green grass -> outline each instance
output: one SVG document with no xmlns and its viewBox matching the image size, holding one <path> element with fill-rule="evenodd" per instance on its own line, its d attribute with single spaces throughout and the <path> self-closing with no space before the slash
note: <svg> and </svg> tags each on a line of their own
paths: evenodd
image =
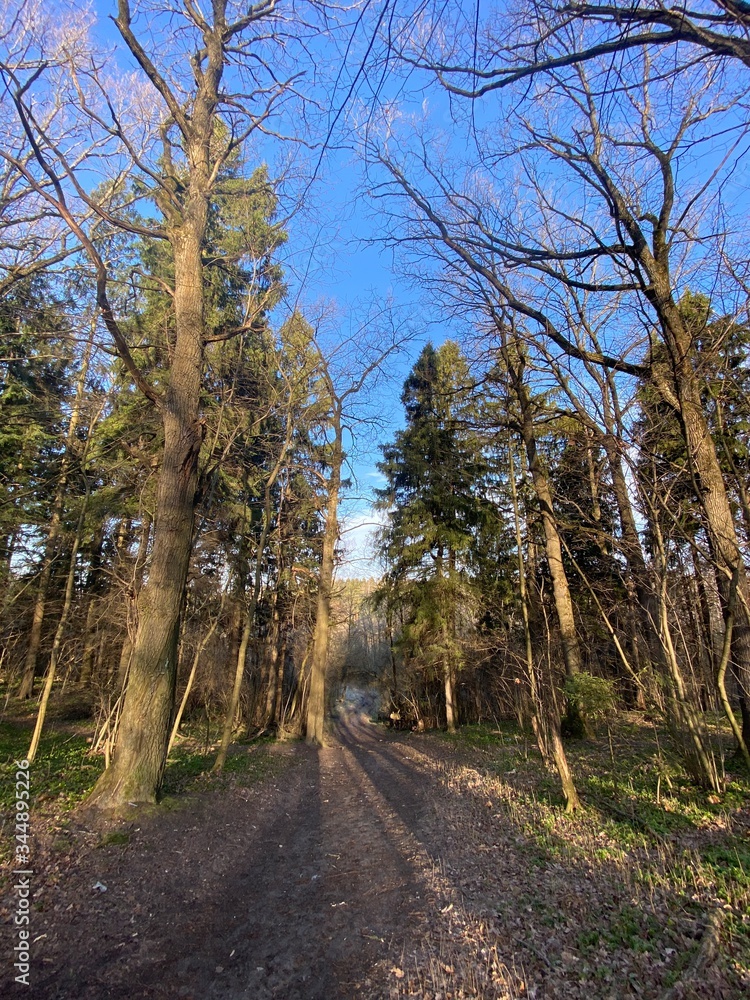
<svg viewBox="0 0 750 1000">
<path fill-rule="evenodd" d="M 66 697 L 52 705 L 36 757 L 30 768 L 30 809 L 33 823 L 52 823 L 61 831 L 72 812 L 86 798 L 104 769 L 104 755 L 90 753 L 93 722 L 80 698 Z M 233 746 L 221 776 L 210 774 L 217 752 L 215 748 L 206 749 L 201 733 L 188 731 L 174 747 L 167 764 L 162 792 L 162 802 L 166 808 L 173 808 L 187 800 L 190 793 L 200 790 L 225 787 L 230 783 L 248 786 L 278 774 L 289 758 L 270 752 L 272 737 Z M 14 706 L 14 717 L 0 722 L 0 861 L 11 857 L 11 820 L 14 815 L 16 763 L 25 759 L 32 735 L 36 704 Z M 106 843 L 120 843 L 125 841 L 110 840 Z"/>
<path fill-rule="evenodd" d="M 638 970 L 668 955 L 664 987 L 679 979 L 699 945 L 690 928 L 700 929 L 716 906 L 723 910 L 722 961 L 733 983 L 746 982 L 750 971 L 750 841 L 746 818 L 750 803 L 749 777 L 731 754 L 732 740 L 722 719 L 706 718 L 720 771 L 726 765 L 726 784 L 722 795 L 706 793 L 692 783 L 667 733 L 639 714 L 631 712 L 611 727 L 611 743 L 605 729 L 595 739 L 565 741 L 566 752 L 584 808 L 573 817 L 563 813 L 557 773 L 546 771 L 532 736 L 510 723 L 465 727 L 453 736 L 441 732 L 430 736 L 453 745 L 468 765 L 469 792 L 480 809 L 490 804 L 513 850 L 520 855 L 531 882 L 523 904 L 534 905 L 535 887 L 550 878 L 570 887 L 573 901 L 580 883 L 594 883 L 612 904 L 584 913 L 577 909 L 571 922 L 563 903 L 555 921 L 576 927 L 572 945 L 583 961 L 578 973 L 585 979 L 609 978 L 618 956 Z"/>
<path fill-rule="evenodd" d="M 104 835 L 97 846 L 101 847 L 112 846 L 124 846 L 130 842 L 130 832 L 115 831 L 108 834 Z"/>
<path fill-rule="evenodd" d="M 163 792 L 164 796 L 172 796 L 231 781 L 242 786 L 249 786 L 268 777 L 272 777 L 280 771 L 283 761 L 277 756 L 271 755 L 268 751 L 275 743 L 273 737 L 265 736 L 250 743 L 239 742 L 231 748 L 221 775 L 212 775 L 211 771 L 218 752 L 216 748 L 205 749 L 199 738 L 189 732 L 173 747 L 168 760 L 164 778 Z"/>
<path fill-rule="evenodd" d="M 32 806 L 53 799 L 63 808 L 72 808 L 84 799 L 95 783 L 104 766 L 103 758 L 89 756 L 89 744 L 85 736 L 52 729 L 43 735 L 36 758 L 30 768 L 30 799 Z M 24 758 L 29 746 L 29 735 L 25 727 L 5 722 L 0 724 L 0 805 L 4 812 L 10 809 L 14 801 L 16 763 Z"/>
<path fill-rule="evenodd" d="M 519 813 L 517 818 L 532 865 L 538 858 L 590 858 L 601 864 L 625 864 L 631 852 L 664 848 L 660 862 L 653 869 L 645 862 L 634 873 L 636 879 L 669 881 L 734 905 L 747 900 L 750 889 L 750 843 L 740 827 L 734 828 L 732 818 L 750 807 L 750 788 L 739 767 L 729 774 L 724 795 L 709 795 L 691 783 L 665 732 L 657 732 L 652 723 L 633 712 L 612 728 L 614 764 L 607 736 L 602 733 L 597 740 L 566 740 L 566 750 L 578 790 L 587 808 L 574 821 L 561 816 L 558 780 L 544 768 L 532 738 L 512 722 L 465 726 L 455 734 L 436 734 L 459 749 L 481 751 L 481 769 L 512 787 Z M 715 746 L 730 751 L 729 733 L 719 717 L 706 719 Z M 612 933 L 627 937 L 629 932 L 624 916 L 622 925 Z"/>
</svg>

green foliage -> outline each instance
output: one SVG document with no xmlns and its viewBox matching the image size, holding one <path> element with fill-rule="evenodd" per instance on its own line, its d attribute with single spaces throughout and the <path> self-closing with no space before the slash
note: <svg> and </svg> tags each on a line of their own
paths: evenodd
<svg viewBox="0 0 750 1000">
<path fill-rule="evenodd" d="M 24 522 L 35 526 L 49 519 L 50 484 L 58 471 L 64 427 L 66 402 L 71 390 L 71 378 L 75 362 L 73 344 L 65 337 L 68 331 L 62 304 L 57 301 L 49 283 L 39 277 L 16 285 L 0 304 L 0 536 L 13 533 Z"/>
<path fill-rule="evenodd" d="M 89 755 L 90 746 L 85 736 L 56 728 L 49 731 L 42 738 L 37 758 L 30 771 L 32 809 L 42 802 L 54 800 L 56 809 L 67 811 L 82 801 L 91 789 L 103 769 L 103 757 Z M 24 758 L 30 742 L 31 730 L 27 727 L 5 722 L 0 724 L 0 804 L 5 812 L 10 809 L 15 784 L 10 778 L 15 771 L 15 762 Z"/>
<path fill-rule="evenodd" d="M 197 738 L 188 738 L 173 748 L 166 766 L 163 790 L 164 797 L 186 794 L 197 790 L 209 783 L 213 785 L 234 781 L 242 785 L 250 785 L 278 773 L 283 765 L 283 759 L 269 752 L 273 744 L 273 737 L 264 737 L 248 745 L 240 745 L 229 755 L 221 775 L 212 775 L 211 770 L 216 758 L 216 748 L 202 746 Z"/>
<path fill-rule="evenodd" d="M 574 703 L 587 723 L 609 722 L 614 717 L 618 705 L 614 681 L 583 672 L 573 675 L 565 680 L 565 693 L 570 702 Z"/>
<path fill-rule="evenodd" d="M 386 569 L 379 598 L 401 621 L 396 647 L 406 665 L 426 682 L 436 684 L 446 669 L 460 670 L 483 610 L 480 583 L 490 585 L 498 580 L 499 532 L 502 522 L 486 495 L 490 465 L 482 437 L 476 429 L 478 410 L 471 392 L 468 366 L 458 346 L 449 340 L 436 350 L 430 343 L 422 351 L 404 385 L 402 396 L 407 424 L 383 450 L 383 460 L 378 466 L 388 485 L 378 492 L 380 508 L 388 512 L 388 523 L 381 534 L 380 551 Z"/>
</svg>

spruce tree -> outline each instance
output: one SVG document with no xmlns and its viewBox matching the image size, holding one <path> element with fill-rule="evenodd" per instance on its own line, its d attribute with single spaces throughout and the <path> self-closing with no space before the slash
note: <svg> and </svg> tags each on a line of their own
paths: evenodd
<svg viewBox="0 0 750 1000">
<path fill-rule="evenodd" d="M 406 426 L 383 451 L 383 461 L 377 466 L 387 481 L 387 487 L 379 491 L 379 505 L 390 512 L 381 540 L 381 554 L 387 567 L 383 590 L 401 610 L 403 626 L 399 644 L 405 660 L 418 669 L 427 684 L 441 680 L 444 690 L 444 710 L 448 730 L 455 728 L 457 712 L 455 687 L 456 675 L 462 664 L 462 640 L 471 617 L 472 591 L 469 568 L 485 509 L 478 492 L 486 467 L 478 436 L 472 428 L 472 404 L 467 363 L 456 343 L 446 341 L 438 350 L 428 343 L 407 378 L 401 398 L 406 413 Z"/>
</svg>

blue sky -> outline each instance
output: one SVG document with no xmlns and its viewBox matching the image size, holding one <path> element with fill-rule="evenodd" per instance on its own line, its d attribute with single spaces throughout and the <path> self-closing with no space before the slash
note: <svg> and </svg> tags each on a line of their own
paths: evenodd
<svg viewBox="0 0 750 1000">
<path fill-rule="evenodd" d="M 351 442 L 349 473 L 356 481 L 342 505 L 343 543 L 350 560 L 342 575 L 368 575 L 376 571 L 369 561 L 370 525 L 376 516 L 371 509 L 373 487 L 382 483 L 375 467 L 379 457 L 378 443 L 388 440 L 402 421 L 400 395 L 402 383 L 426 338 L 442 339 L 436 315 L 405 275 L 394 268 L 391 253 L 377 242 L 382 224 L 364 194 L 364 172 L 347 134 L 347 116 L 359 98 L 355 94 L 330 135 L 330 144 L 321 157 L 321 138 L 331 120 L 330 111 L 312 122 L 312 131 L 302 137 L 313 142 L 313 148 L 262 138 L 246 149 L 249 169 L 266 160 L 274 177 L 286 172 L 296 175 L 297 181 L 288 186 L 284 206 L 292 205 L 301 188 L 306 189 L 305 204 L 292 214 L 286 227 L 289 237 L 282 254 L 289 294 L 279 310 L 279 322 L 296 306 L 311 318 L 327 307 L 335 311 L 336 319 L 328 322 L 327 338 L 334 343 L 338 334 L 345 340 L 372 306 L 391 302 L 395 315 L 414 338 L 389 365 L 389 379 L 380 381 L 374 410 L 381 424 L 377 432 L 359 434 L 356 446 Z M 312 41 L 317 63 L 314 72 L 318 78 L 307 95 L 338 110 L 349 91 L 353 73 L 336 64 L 349 33 L 343 32 L 338 40 L 321 35 Z M 115 0 L 95 0 L 95 36 L 112 51 L 115 61 L 126 70 L 136 68 L 111 19 L 117 13 Z M 355 68 L 372 29 L 362 25 L 355 35 L 349 58 Z M 282 114 L 278 125 L 288 135 L 299 123 Z M 315 181 L 307 190 L 306 179 L 314 172 Z"/>
<path fill-rule="evenodd" d="M 524 166 L 520 166 L 512 144 L 519 141 L 518 96 L 506 91 L 476 104 L 473 135 L 470 120 L 454 121 L 444 93 L 438 88 L 425 90 L 426 79 L 417 74 L 389 75 L 384 85 L 376 72 L 371 79 L 356 74 L 373 29 L 373 17 L 385 7 L 386 0 L 367 0 L 369 22 L 338 36 L 312 32 L 306 44 L 307 77 L 300 82 L 312 102 L 307 123 L 290 107 L 278 118 L 279 131 L 302 137 L 308 145 L 265 139 L 247 152 L 249 168 L 265 160 L 273 177 L 288 171 L 296 179 L 287 187 L 287 205 L 305 189 L 305 205 L 288 222 L 289 239 L 284 251 L 289 294 L 286 309 L 298 306 L 312 319 L 326 302 L 335 304 L 336 320 L 328 322 L 328 339 L 347 338 L 374 305 L 391 302 L 400 323 L 409 330 L 413 340 L 392 366 L 390 382 L 380 382 L 374 408 L 381 420 L 379 441 L 388 440 L 401 423 L 400 386 L 423 344 L 429 337 L 435 344 L 458 333 L 454 322 L 442 323 L 440 305 L 410 282 L 404 254 L 395 267 L 389 251 L 376 244 L 389 225 L 377 212 L 379 204 L 408 216 L 409 203 L 368 198 L 366 174 L 354 151 L 355 142 L 350 125 L 393 101 L 393 142 L 399 156 L 405 153 L 420 183 L 420 130 L 426 137 L 427 156 L 437 163 L 442 148 L 448 173 L 460 189 L 466 182 L 487 197 L 489 225 L 503 225 L 522 184 Z M 740 133 L 744 144 L 746 100 L 741 100 L 736 111 L 724 116 L 725 133 L 712 133 L 702 144 L 687 148 L 681 158 L 680 193 L 698 188 Z M 361 438 L 351 465 L 358 482 L 342 512 L 347 526 L 371 519 L 368 491 L 377 481 L 378 434 Z M 691 232 L 685 241 L 689 259 L 683 280 L 693 289 L 707 282 L 720 293 L 717 275 L 723 268 L 716 254 L 702 253 Z M 748 193 L 746 172 L 739 168 L 740 156 L 735 152 L 737 169 L 727 174 L 722 224 L 731 217 L 744 232 Z M 680 92 L 665 84 L 653 91 L 660 105 L 657 118 L 670 121 L 672 98 L 679 113 Z M 552 129 L 572 127 L 562 114 L 570 114 L 570 103 L 559 106 L 542 93 L 537 115 L 550 108 Z M 544 163 L 542 175 L 560 200 L 566 198 L 560 165 Z M 611 327 L 614 338 L 633 334 L 626 326 L 627 314 L 619 306 L 612 314 Z M 648 321 L 640 312 L 642 304 L 631 298 L 630 321 L 642 337 Z M 572 185 L 567 206 L 574 214 L 590 194 Z M 96 9 L 103 14 L 115 10 L 114 0 L 97 0 Z M 497 15 L 501 1 L 481 8 L 481 18 Z M 321 158 L 321 141 L 335 118 L 327 150 Z M 101 20 L 99 29 L 107 39 L 115 38 L 111 25 Z M 510 144 L 508 158 L 501 149 L 505 137 Z M 315 171 L 315 182 L 307 189 L 305 180 Z M 706 229 L 713 220 L 707 216 L 698 222 Z M 454 38 L 459 48 L 471 38 Z M 471 323 L 471 305 L 462 321 Z M 517 131 L 505 130 L 512 120 Z M 617 131 L 617 117 L 609 123 Z M 364 534 L 350 531 L 350 539 Z M 731 68 L 725 78 L 732 84 Z M 614 115 L 624 113 L 617 104 Z"/>
</svg>

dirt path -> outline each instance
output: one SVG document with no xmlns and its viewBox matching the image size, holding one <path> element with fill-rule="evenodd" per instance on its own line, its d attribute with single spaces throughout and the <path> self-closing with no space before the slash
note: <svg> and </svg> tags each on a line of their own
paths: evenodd
<svg viewBox="0 0 750 1000">
<path fill-rule="evenodd" d="M 716 905 L 712 884 L 683 864 L 690 841 L 623 848 L 621 835 L 592 813 L 572 820 L 537 798 L 539 773 L 524 787 L 525 741 L 510 742 L 503 756 L 458 748 L 438 736 L 390 733 L 352 712 L 337 722 L 332 745 L 318 752 L 301 744 L 277 744 L 249 752 L 270 765 L 268 776 L 245 787 L 239 781 L 179 799 L 175 808 L 140 817 L 122 843 L 103 844 L 98 835 L 78 831 L 74 851 L 59 842 L 38 853 L 33 888 L 32 989 L 12 985 L 8 957 L 12 952 L 11 908 L 0 900 L 1 996 L 48 1000 L 460 1000 L 662 1000 L 673 981 L 679 1000 L 735 1000 L 750 995 L 747 964 L 728 954 L 690 979 Z M 721 848 L 728 818 L 700 834 Z M 684 882 L 675 882 L 674 870 L 685 871 Z M 731 823 L 745 822 L 740 809 Z"/>
<path fill-rule="evenodd" d="M 281 777 L 254 788 L 205 795 L 186 808 L 147 822 L 133 832 L 129 844 L 90 849 L 42 895 L 44 909 L 34 917 L 35 998 L 180 998 L 200 1000 L 245 998 L 299 1000 L 389 996 L 404 952 L 414 948 L 425 931 L 427 910 L 438 908 L 428 843 L 435 810 L 430 805 L 434 782 L 409 755 L 408 738 L 390 735 L 353 714 L 337 723 L 334 744 L 319 752 L 299 745 L 278 750 L 292 756 Z M 107 891 L 91 888 L 99 882 Z"/>
</svg>

